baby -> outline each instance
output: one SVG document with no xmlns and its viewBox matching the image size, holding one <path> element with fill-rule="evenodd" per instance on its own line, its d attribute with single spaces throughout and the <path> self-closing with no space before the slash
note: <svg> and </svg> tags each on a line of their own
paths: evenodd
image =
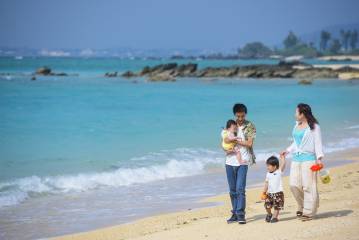
<svg viewBox="0 0 359 240">
<path fill-rule="evenodd" d="M 221 135 L 222 137 L 222 148 L 227 151 L 233 151 L 236 155 L 236 157 L 238 161 L 240 164 L 243 163 L 240 151 L 240 146 L 237 142 L 242 140 L 236 136 L 236 135 L 238 128 L 236 122 L 233 120 L 228 120 L 226 124 L 226 128 L 223 130 Z"/>
<path fill-rule="evenodd" d="M 267 173 L 262 196 L 262 200 L 266 200 L 265 201 L 264 205 L 267 212 L 267 215 L 265 219 L 266 222 L 276 223 L 278 220 L 279 210 L 283 210 L 284 204 L 284 197 L 282 181 L 282 174 L 285 168 L 286 161 L 284 155 L 281 155 L 280 162 L 277 157 L 273 156 L 267 159 L 266 163 L 267 167 Z M 271 208 L 275 208 L 273 214 L 272 213 Z"/>
</svg>

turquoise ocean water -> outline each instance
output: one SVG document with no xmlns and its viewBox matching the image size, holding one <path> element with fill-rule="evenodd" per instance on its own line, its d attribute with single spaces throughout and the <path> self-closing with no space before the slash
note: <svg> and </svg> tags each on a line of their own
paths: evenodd
<svg viewBox="0 0 359 240">
<path fill-rule="evenodd" d="M 188 199 L 226 192 L 223 168 L 223 153 L 219 150 L 220 132 L 226 121 L 232 117 L 231 108 L 235 102 L 244 102 L 249 110 L 247 118 L 255 123 L 257 130 L 255 148 L 260 164 L 268 156 L 286 147 L 290 142 L 290 135 L 294 122 L 295 105 L 300 102 L 310 103 L 322 127 L 325 150 L 328 154 L 359 146 L 359 83 L 355 82 L 332 80 L 316 80 L 312 86 L 299 86 L 296 80 L 213 79 L 209 80 L 183 79 L 169 83 L 149 83 L 140 78 L 135 84 L 132 80 L 117 78 L 103 78 L 104 72 L 111 71 L 139 70 L 146 65 L 154 65 L 165 61 L 145 60 L 42 58 L 24 58 L 19 60 L 0 57 L 0 213 L 10 221 L 0 220 L 0 236 L 12 239 L 20 239 L 15 230 L 20 227 L 28 234 L 19 237 L 25 239 L 45 237 L 118 223 L 158 210 L 187 207 Z M 43 65 L 49 66 L 56 72 L 78 73 L 78 76 L 62 77 L 38 77 L 36 81 L 30 81 L 30 74 Z M 198 61 L 200 67 L 211 66 L 223 66 L 235 64 L 277 63 L 273 60 L 242 61 Z M 33 226 L 42 222 L 55 222 L 58 228 L 51 232 L 33 232 Z M 74 211 L 84 218 L 74 220 L 84 223 L 72 228 L 66 220 Z M 137 198 L 146 200 L 149 207 L 132 205 L 134 201 L 140 202 Z M 57 210 L 56 214 L 49 216 L 47 209 Z M 37 218 L 39 222 L 28 222 L 23 219 Z M 186 189 L 189 181 L 199 183 Z M 118 215 L 118 222 L 113 215 L 114 210 Z M 324 64 L 314 60 L 309 63 Z M 90 221 L 88 216 L 98 216 Z M 64 205 L 71 210 L 63 211 Z M 253 182 L 257 176 L 253 174 Z"/>
</svg>

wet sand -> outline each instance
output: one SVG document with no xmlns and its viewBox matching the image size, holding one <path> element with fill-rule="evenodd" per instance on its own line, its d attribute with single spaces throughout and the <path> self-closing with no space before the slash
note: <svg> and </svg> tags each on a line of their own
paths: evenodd
<svg viewBox="0 0 359 240">
<path fill-rule="evenodd" d="M 228 225 L 225 220 L 229 216 L 230 204 L 227 194 L 217 196 L 202 200 L 208 202 L 215 202 L 222 205 L 212 207 L 178 212 L 145 218 L 132 223 L 109 227 L 87 232 L 63 236 L 54 239 L 71 239 L 75 240 L 108 239 L 154 239 L 158 240 L 173 239 L 257 239 L 261 238 L 270 239 L 359 239 L 359 200 L 357 196 L 359 188 L 359 155 L 359 148 L 350 151 L 333 154 L 326 161 L 339 160 L 352 160 L 352 163 L 330 169 L 332 180 L 330 184 L 319 183 L 320 199 L 320 206 L 318 214 L 314 220 L 307 222 L 301 222 L 295 217 L 296 205 L 288 187 L 288 178 L 284 178 L 285 196 L 285 209 L 280 215 L 280 223 L 270 224 L 264 222 L 265 213 L 263 202 L 258 199 L 263 187 L 248 189 L 247 194 L 247 225 L 232 224 Z"/>
</svg>

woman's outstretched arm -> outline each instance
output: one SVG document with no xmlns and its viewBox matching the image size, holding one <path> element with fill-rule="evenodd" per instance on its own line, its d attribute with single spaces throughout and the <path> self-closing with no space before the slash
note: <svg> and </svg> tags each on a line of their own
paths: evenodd
<svg viewBox="0 0 359 240">
<path fill-rule="evenodd" d="M 317 124 L 315 125 L 314 134 L 314 140 L 315 152 L 317 160 L 320 161 L 322 160 L 324 156 L 322 144 L 321 130 L 319 125 Z"/>
</svg>

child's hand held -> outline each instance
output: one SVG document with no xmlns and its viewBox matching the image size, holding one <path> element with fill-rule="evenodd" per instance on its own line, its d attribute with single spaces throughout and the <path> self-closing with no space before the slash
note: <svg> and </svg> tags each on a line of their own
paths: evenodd
<svg viewBox="0 0 359 240">
<path fill-rule="evenodd" d="M 261 197 L 260 195 L 261 200 L 266 200 L 267 198 L 267 194 L 264 192 L 262 192 Z"/>
</svg>

